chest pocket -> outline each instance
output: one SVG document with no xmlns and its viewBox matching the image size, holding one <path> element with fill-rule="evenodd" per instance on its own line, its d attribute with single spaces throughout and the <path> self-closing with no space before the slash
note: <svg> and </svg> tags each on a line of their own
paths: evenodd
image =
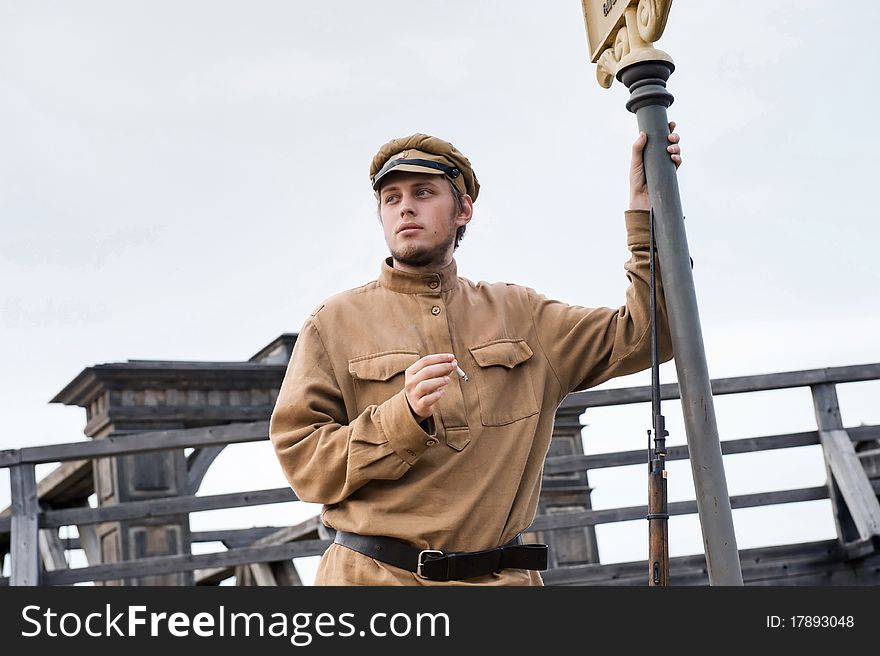
<svg viewBox="0 0 880 656">
<path fill-rule="evenodd" d="M 386 351 L 349 360 L 349 372 L 353 377 L 358 413 L 363 412 L 368 406 L 381 404 L 403 389 L 405 380 L 404 371 L 419 359 L 419 355 L 415 352 L 403 351 Z"/>
<path fill-rule="evenodd" d="M 480 405 L 482 424 L 488 426 L 499 426 L 509 424 L 538 413 L 538 406 L 531 378 L 524 364 L 534 354 L 524 339 L 501 339 L 468 349 L 479 367 L 475 372 Z"/>
</svg>

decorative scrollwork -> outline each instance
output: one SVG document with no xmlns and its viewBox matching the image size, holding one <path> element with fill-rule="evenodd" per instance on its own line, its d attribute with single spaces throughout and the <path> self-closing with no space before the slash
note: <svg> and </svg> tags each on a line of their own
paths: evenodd
<svg viewBox="0 0 880 656">
<path fill-rule="evenodd" d="M 601 87 L 606 89 L 610 87 L 614 79 L 616 72 L 618 63 L 614 58 L 614 54 L 612 48 L 607 48 L 600 56 L 597 62 L 596 74 L 598 83 Z"/>
<path fill-rule="evenodd" d="M 614 56 L 619 63 L 625 56 L 629 54 L 631 49 L 630 46 L 629 38 L 626 26 L 619 29 L 615 38 L 614 45 Z"/>
<path fill-rule="evenodd" d="M 656 49 L 653 44 L 662 34 L 665 28 L 672 0 L 628 0 L 622 23 L 614 35 L 614 39 L 601 53 L 597 61 L 596 77 L 601 87 L 609 88 L 620 70 L 638 62 L 654 60 L 672 62 L 668 54 Z"/>
<path fill-rule="evenodd" d="M 619 28 L 614 41 L 613 47 L 605 49 L 597 62 L 597 79 L 600 85 L 604 88 L 610 88 L 619 67 L 622 59 L 630 53 L 630 45 L 626 26 Z"/>
<path fill-rule="evenodd" d="M 648 43 L 652 43 L 658 40 L 665 29 L 672 0 L 639 0 L 636 16 L 639 35 Z"/>
</svg>

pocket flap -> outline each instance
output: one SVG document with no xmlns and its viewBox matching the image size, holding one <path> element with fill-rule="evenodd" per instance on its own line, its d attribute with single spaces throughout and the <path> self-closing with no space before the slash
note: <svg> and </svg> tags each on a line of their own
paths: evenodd
<svg viewBox="0 0 880 656">
<path fill-rule="evenodd" d="M 482 367 L 497 365 L 512 368 L 528 359 L 534 354 L 524 339 L 504 339 L 469 349 L 478 365 Z"/>
<path fill-rule="evenodd" d="M 349 371 L 355 378 L 365 380 L 384 381 L 403 371 L 418 360 L 420 356 L 416 353 L 401 351 L 391 351 L 357 358 L 349 361 Z"/>
</svg>

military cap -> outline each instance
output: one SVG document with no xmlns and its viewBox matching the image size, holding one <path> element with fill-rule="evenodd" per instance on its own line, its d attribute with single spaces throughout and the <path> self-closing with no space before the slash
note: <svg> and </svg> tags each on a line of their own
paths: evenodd
<svg viewBox="0 0 880 656">
<path fill-rule="evenodd" d="M 460 193 L 467 194 L 475 201 L 480 187 L 469 160 L 449 142 L 426 134 L 417 133 L 412 135 L 392 140 L 382 146 L 373 158 L 370 168 L 370 177 L 374 191 L 378 190 L 381 179 L 391 172 L 400 171 L 445 175 Z"/>
</svg>

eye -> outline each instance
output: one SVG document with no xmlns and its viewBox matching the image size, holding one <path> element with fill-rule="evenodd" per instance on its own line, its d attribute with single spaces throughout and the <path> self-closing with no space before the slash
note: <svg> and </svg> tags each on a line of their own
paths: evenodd
<svg viewBox="0 0 880 656">
<path fill-rule="evenodd" d="M 426 196 L 431 194 L 430 190 L 426 189 L 421 189 L 416 192 L 416 195 L 421 197 Z"/>
<path fill-rule="evenodd" d="M 392 202 L 397 199 L 397 195 L 395 194 L 389 194 L 384 198 L 384 202 L 387 204 Z"/>
</svg>

